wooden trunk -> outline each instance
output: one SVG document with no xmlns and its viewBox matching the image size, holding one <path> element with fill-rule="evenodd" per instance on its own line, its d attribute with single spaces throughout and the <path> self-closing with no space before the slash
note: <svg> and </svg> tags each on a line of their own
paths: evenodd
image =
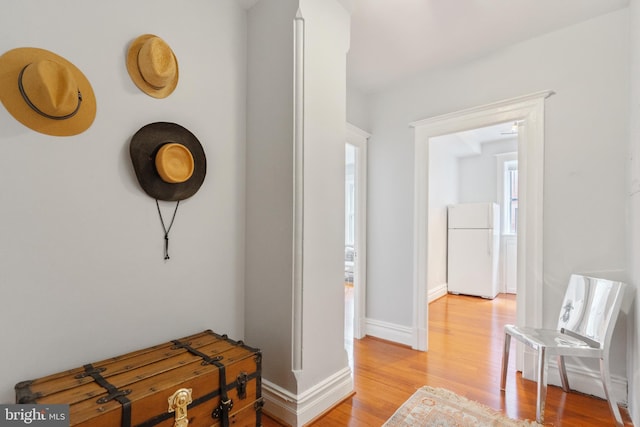
<svg viewBox="0 0 640 427">
<path fill-rule="evenodd" d="M 190 427 L 211 426 L 260 426 L 263 401 L 261 395 L 261 354 L 259 350 L 208 330 L 197 334 L 67 371 L 34 380 L 21 382 L 15 386 L 17 403 L 46 404 L 70 404 L 70 425 L 75 427 L 134 426 Z"/>
</svg>

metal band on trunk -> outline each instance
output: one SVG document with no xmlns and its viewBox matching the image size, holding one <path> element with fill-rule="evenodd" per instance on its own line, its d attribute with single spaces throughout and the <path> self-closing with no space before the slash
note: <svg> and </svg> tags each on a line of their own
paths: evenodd
<svg viewBox="0 0 640 427">
<path fill-rule="evenodd" d="M 118 401 L 122 406 L 121 427 L 131 427 L 131 401 L 127 398 L 125 396 L 131 393 L 131 389 L 120 390 L 109 382 L 100 374 L 106 370 L 105 368 L 95 368 L 91 363 L 83 366 L 85 372 L 75 376 L 79 379 L 87 376 L 91 376 L 95 382 L 108 391 L 108 395 L 100 398 L 97 401 L 98 404 L 102 404 L 112 400 Z"/>
</svg>

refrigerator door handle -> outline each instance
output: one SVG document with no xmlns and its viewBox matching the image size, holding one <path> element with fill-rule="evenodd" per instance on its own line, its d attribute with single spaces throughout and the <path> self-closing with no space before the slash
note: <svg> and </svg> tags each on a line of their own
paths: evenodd
<svg viewBox="0 0 640 427">
<path fill-rule="evenodd" d="M 487 240 L 487 252 L 490 258 L 492 255 L 492 249 L 493 231 L 492 229 L 488 229 L 489 237 Z"/>
</svg>

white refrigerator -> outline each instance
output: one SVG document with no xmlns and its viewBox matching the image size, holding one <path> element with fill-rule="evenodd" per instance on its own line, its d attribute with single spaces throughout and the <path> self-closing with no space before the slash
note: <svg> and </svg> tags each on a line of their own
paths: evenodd
<svg viewBox="0 0 640 427">
<path fill-rule="evenodd" d="M 499 208 L 496 203 L 467 203 L 448 206 L 448 240 L 447 279 L 448 293 L 471 295 L 492 299 L 498 294 L 498 276 L 500 233 Z"/>
</svg>

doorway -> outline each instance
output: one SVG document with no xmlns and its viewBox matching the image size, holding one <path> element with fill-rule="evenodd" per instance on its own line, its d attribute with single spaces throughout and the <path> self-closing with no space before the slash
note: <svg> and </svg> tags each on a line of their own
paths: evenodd
<svg viewBox="0 0 640 427">
<path fill-rule="evenodd" d="M 429 215 L 428 195 L 429 187 L 429 140 L 434 137 L 509 121 L 521 121 L 523 126 L 518 144 L 519 190 L 522 201 L 518 210 L 518 229 L 519 235 L 517 253 L 517 323 L 537 327 L 541 326 L 542 285 L 543 271 L 542 267 L 543 205 L 544 101 L 554 92 L 544 91 L 414 122 L 410 124 L 414 129 L 415 158 L 414 171 L 414 297 L 412 339 L 412 347 L 419 350 L 428 351 L 427 263 L 428 255 L 427 235 Z M 527 378 L 532 378 L 536 359 L 526 354 L 519 366 L 524 364 L 523 375 Z"/>
<path fill-rule="evenodd" d="M 366 269 L 366 182 L 367 178 L 366 157 L 366 144 L 370 134 L 352 125 L 347 124 L 345 151 L 345 246 L 344 250 L 345 270 L 344 280 L 345 294 L 345 347 L 349 356 L 350 365 L 352 365 L 352 355 L 353 339 L 361 339 L 365 334 Z"/>
<path fill-rule="evenodd" d="M 428 301 L 431 302 L 449 292 L 461 292 L 491 298 L 497 293 L 516 293 L 515 273 L 516 269 L 516 221 L 518 199 L 517 176 L 518 122 L 506 122 L 490 126 L 429 138 L 429 200 L 427 280 Z M 484 215 L 491 212 L 486 224 L 478 219 L 489 232 L 489 239 L 485 232 L 468 230 L 462 231 L 456 230 L 457 236 L 470 236 L 475 231 L 479 240 L 467 239 L 465 244 L 452 254 L 451 239 L 451 224 L 448 212 L 451 205 L 463 205 L 468 215 L 473 212 Z M 458 278 L 467 277 L 466 283 L 456 282 L 453 287 L 451 274 Z M 451 257 L 457 255 L 460 262 L 451 264 Z M 464 253 L 463 259 L 459 259 L 461 249 Z M 473 252 L 474 243 L 479 252 Z M 475 273 L 471 266 L 477 266 Z"/>
</svg>

